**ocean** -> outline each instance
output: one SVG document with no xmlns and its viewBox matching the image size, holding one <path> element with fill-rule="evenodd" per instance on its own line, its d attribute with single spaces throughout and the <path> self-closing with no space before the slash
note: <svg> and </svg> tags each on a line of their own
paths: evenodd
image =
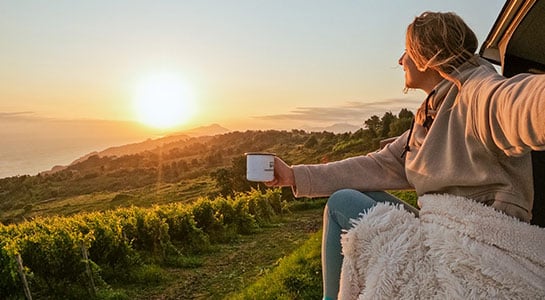
<svg viewBox="0 0 545 300">
<path fill-rule="evenodd" d="M 42 171 L 46 171 L 57 165 L 67 165 L 86 154 L 96 151 L 101 151 L 109 147 L 123 145 L 142 141 L 155 135 L 130 122 L 91 120 L 61 120 L 5 115 L 0 114 L 0 178 L 21 175 L 35 175 Z"/>
</svg>

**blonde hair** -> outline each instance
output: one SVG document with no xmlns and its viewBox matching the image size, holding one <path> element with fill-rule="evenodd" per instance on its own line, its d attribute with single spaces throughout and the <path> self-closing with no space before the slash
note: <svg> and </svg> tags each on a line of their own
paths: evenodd
<svg viewBox="0 0 545 300">
<path fill-rule="evenodd" d="M 478 42 L 475 34 L 463 20 L 457 14 L 450 12 L 430 12 L 428 11 L 415 18 L 413 22 L 408 26 L 406 36 L 406 50 L 417 67 L 420 71 L 424 71 L 429 68 L 437 71 L 445 78 L 455 82 L 459 86 L 459 81 L 454 78 L 452 73 L 461 65 L 473 57 L 478 47 Z"/>
</svg>

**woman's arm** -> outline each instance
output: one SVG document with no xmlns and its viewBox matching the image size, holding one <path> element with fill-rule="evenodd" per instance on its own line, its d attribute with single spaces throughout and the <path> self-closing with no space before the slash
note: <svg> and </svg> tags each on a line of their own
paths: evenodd
<svg viewBox="0 0 545 300">
<path fill-rule="evenodd" d="M 313 197 L 328 196 L 339 189 L 348 188 L 364 191 L 372 191 L 390 189 L 402 189 L 411 188 L 405 175 L 404 160 L 401 156 L 408 136 L 408 132 L 406 132 L 395 141 L 389 144 L 381 150 L 364 156 L 360 156 L 326 164 L 306 165 L 300 165 L 292 166 L 295 181 L 294 194 L 298 197 L 306 196 Z"/>
<path fill-rule="evenodd" d="M 545 75 L 521 74 L 508 79 L 498 76 L 489 77 L 483 81 L 474 81 L 463 87 L 463 94 L 475 97 L 472 102 L 473 114 L 476 132 L 486 145 L 492 143 L 507 155 L 512 156 L 522 155 L 532 150 L 545 150 Z"/>
</svg>

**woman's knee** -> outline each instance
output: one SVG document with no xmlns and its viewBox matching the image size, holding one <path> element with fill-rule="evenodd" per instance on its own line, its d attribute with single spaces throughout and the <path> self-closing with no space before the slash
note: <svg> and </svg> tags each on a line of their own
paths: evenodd
<svg viewBox="0 0 545 300">
<path fill-rule="evenodd" d="M 356 190 L 350 189 L 343 189 L 333 193 L 329 198 L 327 204 L 327 210 L 330 212 L 341 212 L 345 215 L 352 215 L 356 216 L 360 213 L 376 205 L 376 201 L 369 197 L 363 193 Z"/>
<path fill-rule="evenodd" d="M 348 203 L 350 202 L 353 197 L 354 199 L 354 193 L 358 191 L 347 189 L 342 189 L 344 190 L 339 190 L 330 195 L 330 196 L 327 202 L 327 206 L 331 208 L 329 209 L 334 209 L 339 207 L 343 207 Z"/>
</svg>

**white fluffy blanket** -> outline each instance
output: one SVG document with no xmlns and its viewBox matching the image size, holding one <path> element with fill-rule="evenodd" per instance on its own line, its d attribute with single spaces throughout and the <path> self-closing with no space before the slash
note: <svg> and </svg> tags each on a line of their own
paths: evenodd
<svg viewBox="0 0 545 300">
<path fill-rule="evenodd" d="M 355 222 L 355 227 L 343 234 L 342 241 L 344 258 L 341 279 L 340 299 L 545 299 L 545 229 L 530 225 L 498 212 L 491 208 L 467 199 L 450 195 L 426 195 L 419 199 L 422 206 L 419 218 L 393 205 L 379 204 Z"/>
</svg>

